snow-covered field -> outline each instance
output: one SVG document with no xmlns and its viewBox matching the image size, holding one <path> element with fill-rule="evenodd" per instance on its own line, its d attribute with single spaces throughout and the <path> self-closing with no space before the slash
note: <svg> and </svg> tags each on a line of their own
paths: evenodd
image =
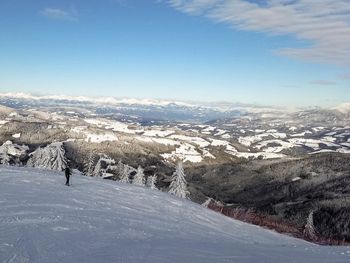
<svg viewBox="0 0 350 263">
<path fill-rule="evenodd" d="M 350 247 L 322 247 L 228 218 L 188 201 L 175 198 L 165 193 L 131 185 L 88 177 L 74 176 L 72 187 L 65 187 L 63 173 L 27 168 L 19 168 L 3 166 L 0 170 L 0 262 L 201 262 L 350 262 Z"/>
</svg>

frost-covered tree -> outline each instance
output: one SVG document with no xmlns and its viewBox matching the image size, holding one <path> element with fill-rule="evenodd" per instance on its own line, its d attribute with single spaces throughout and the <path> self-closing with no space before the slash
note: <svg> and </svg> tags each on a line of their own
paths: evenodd
<svg viewBox="0 0 350 263">
<path fill-rule="evenodd" d="M 89 176 L 93 176 L 94 172 L 94 157 L 93 153 L 90 153 L 88 156 L 88 157 L 84 163 L 84 175 Z"/>
<path fill-rule="evenodd" d="M 64 170 L 67 166 L 67 160 L 65 156 L 65 152 L 62 141 L 58 143 L 53 143 L 49 148 L 51 152 L 51 159 L 50 161 L 51 165 L 51 169 L 56 170 Z"/>
<path fill-rule="evenodd" d="M 93 173 L 92 173 L 94 177 L 102 177 L 107 171 L 108 170 L 115 170 L 115 160 L 111 158 L 104 154 L 99 154 L 99 158 L 94 168 Z"/>
<path fill-rule="evenodd" d="M 102 161 L 101 157 L 100 157 L 96 164 L 94 168 L 92 176 L 93 175 L 95 177 L 101 177 L 104 171 L 102 167 Z"/>
<path fill-rule="evenodd" d="M 124 165 L 123 169 L 120 175 L 120 182 L 126 183 L 130 183 L 129 174 L 129 170 L 127 165 Z"/>
<path fill-rule="evenodd" d="M 140 167 L 142 166 L 139 166 L 135 175 L 132 182 L 134 185 L 145 186 L 145 181 L 144 170 Z"/>
<path fill-rule="evenodd" d="M 122 160 L 119 160 L 115 168 L 116 173 L 118 174 L 121 179 L 121 177 L 124 171 L 125 165 L 120 161 Z"/>
<path fill-rule="evenodd" d="M 149 187 L 154 190 L 158 190 L 158 188 L 156 186 L 157 179 L 157 175 L 152 175 L 154 176 L 148 176 L 147 179 L 146 183 L 147 187 Z"/>
<path fill-rule="evenodd" d="M 0 147 L 0 164 L 8 165 L 11 164 L 21 164 L 21 157 L 27 156 L 26 155 L 29 148 L 28 146 L 22 145 L 13 144 L 11 140 L 4 142 Z"/>
<path fill-rule="evenodd" d="M 311 211 L 308 216 L 306 224 L 304 230 L 304 234 L 308 237 L 312 239 L 316 239 L 317 236 L 316 233 L 314 225 L 314 221 L 313 217 L 314 211 Z"/>
<path fill-rule="evenodd" d="M 55 142 L 43 148 L 40 147 L 30 154 L 30 158 L 27 163 L 27 165 L 33 167 L 37 167 L 46 169 L 59 170 L 64 170 L 67 166 L 67 160 L 65 156 L 65 151 L 62 142 Z"/>
<path fill-rule="evenodd" d="M 187 184 L 183 167 L 182 162 L 178 162 L 176 167 L 176 171 L 173 174 L 171 183 L 169 189 L 169 193 L 178 197 L 182 198 L 189 199 L 189 193 L 187 189 Z"/>
<path fill-rule="evenodd" d="M 10 159 L 11 159 L 9 155 L 8 154 L 8 149 L 5 145 L 4 148 L 3 146 L 0 152 L 0 163 L 4 165 L 9 165 L 10 163 Z"/>
</svg>

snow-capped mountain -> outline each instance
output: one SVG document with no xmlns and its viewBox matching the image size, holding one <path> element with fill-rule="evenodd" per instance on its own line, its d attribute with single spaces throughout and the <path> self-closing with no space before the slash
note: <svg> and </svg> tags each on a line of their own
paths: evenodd
<svg viewBox="0 0 350 263">
<path fill-rule="evenodd" d="M 316 245 L 228 218 L 186 200 L 176 198 L 162 192 L 131 185 L 76 175 L 73 176 L 73 185 L 69 187 L 64 186 L 64 177 L 62 173 L 28 168 L 0 167 L 0 262 L 124 262 L 184 262 L 199 263 L 242 262 L 350 262 L 350 252 L 348 247 L 328 247 Z"/>
</svg>

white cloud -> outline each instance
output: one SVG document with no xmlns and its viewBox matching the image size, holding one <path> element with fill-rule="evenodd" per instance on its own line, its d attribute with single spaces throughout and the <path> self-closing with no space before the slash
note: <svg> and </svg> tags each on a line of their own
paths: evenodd
<svg viewBox="0 0 350 263">
<path fill-rule="evenodd" d="M 257 1 L 258 3 L 246 0 L 168 0 L 168 3 L 173 7 L 185 13 L 205 16 L 217 22 L 221 22 L 226 23 L 239 30 L 259 32 L 274 35 L 286 35 L 293 36 L 301 40 L 306 40 L 310 45 L 306 47 L 287 47 L 283 49 L 277 50 L 278 54 L 294 58 L 320 63 L 325 63 L 343 66 L 350 67 L 350 0 L 275 0 Z"/>
<path fill-rule="evenodd" d="M 62 20 L 76 21 L 78 20 L 77 13 L 74 9 L 72 9 L 69 11 L 57 8 L 44 8 L 41 12 L 40 10 L 40 14 L 48 18 Z"/>
</svg>

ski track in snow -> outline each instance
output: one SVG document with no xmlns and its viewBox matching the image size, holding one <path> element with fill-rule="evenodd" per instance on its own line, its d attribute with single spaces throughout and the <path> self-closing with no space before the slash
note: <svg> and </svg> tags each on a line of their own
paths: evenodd
<svg viewBox="0 0 350 263">
<path fill-rule="evenodd" d="M 350 247 L 323 247 L 228 218 L 186 200 L 181 200 L 162 192 L 106 180 L 73 175 L 72 187 L 65 187 L 63 173 L 30 168 L 20 168 L 0 166 L 0 262 L 157 262 L 245 262 L 350 262 Z"/>
</svg>

